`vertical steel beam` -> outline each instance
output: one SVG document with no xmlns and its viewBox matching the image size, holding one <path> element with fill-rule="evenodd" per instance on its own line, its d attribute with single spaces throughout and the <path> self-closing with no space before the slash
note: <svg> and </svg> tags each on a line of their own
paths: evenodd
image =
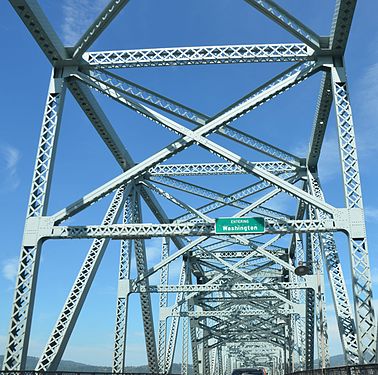
<svg viewBox="0 0 378 375">
<path fill-rule="evenodd" d="M 181 375 L 188 375 L 188 371 L 189 369 L 188 365 L 189 355 L 189 317 L 183 315 L 180 319 L 182 323 L 182 339 L 181 362 Z M 190 275 L 189 262 L 185 260 L 184 265 L 185 272 L 184 283 L 186 284 L 190 284 Z M 188 301 L 185 301 L 182 307 L 182 312 L 188 312 L 189 308 Z M 184 297 L 186 293 L 183 293 Z"/>
<path fill-rule="evenodd" d="M 210 375 L 210 354 L 209 341 L 210 335 L 208 330 L 203 330 L 203 352 L 202 350 L 203 356 L 202 355 L 203 361 L 203 375 Z M 207 325 L 208 320 L 206 317 L 203 321 L 203 325 Z"/>
<path fill-rule="evenodd" d="M 355 364 L 359 363 L 359 353 L 356 329 L 352 314 L 352 309 L 350 304 L 345 281 L 335 241 L 332 233 L 321 234 L 321 245 L 327 271 L 333 299 L 340 337 L 344 353 L 346 364 Z M 309 186 L 309 191 L 320 199 L 324 200 L 324 196 L 318 179 L 309 174 L 308 176 Z M 330 216 L 320 210 L 315 210 L 316 218 L 324 220 Z"/>
<path fill-rule="evenodd" d="M 189 365 L 188 367 L 189 353 L 189 317 L 184 316 L 181 317 L 182 325 L 182 356 L 181 375 L 188 375 Z M 188 259 L 183 262 L 183 269 L 185 270 L 184 283 L 187 284 L 191 284 L 190 263 Z M 189 305 L 188 301 L 185 301 L 182 307 L 182 311 L 187 312 L 189 311 Z M 182 295 L 185 296 L 186 292 Z"/>
<path fill-rule="evenodd" d="M 319 368 L 326 368 L 330 366 L 330 362 L 328 338 L 328 329 L 326 311 L 326 305 L 324 287 L 323 263 L 320 236 L 318 233 L 311 233 L 310 236 L 311 246 L 313 253 L 313 271 L 317 277 L 316 304 L 316 317 L 317 339 L 318 358 L 319 362 Z M 310 220 L 316 220 L 315 208 L 313 206 L 309 206 Z"/>
<path fill-rule="evenodd" d="M 198 374 L 201 375 L 208 375 L 206 374 L 206 370 L 205 347 L 205 342 L 204 344 L 205 334 L 206 334 L 204 330 L 200 328 L 199 323 L 199 318 L 196 322 L 195 327 L 197 343 L 198 368 Z M 203 308 L 198 305 L 197 306 L 197 311 L 202 312 Z"/>
<path fill-rule="evenodd" d="M 345 69 L 344 67 L 333 67 L 332 72 L 333 92 L 335 104 L 340 154 L 344 187 L 346 209 L 349 209 L 350 219 L 357 223 L 359 227 L 358 231 L 349 231 L 348 235 L 351 259 L 351 271 L 354 296 L 355 315 L 358 339 L 363 363 L 370 363 L 375 362 L 376 338 L 374 312 L 372 302 L 372 288 L 369 259 L 364 216 L 357 152 L 352 113 L 349 97 Z"/>
<path fill-rule="evenodd" d="M 47 212 L 51 182 L 58 140 L 66 87 L 64 79 L 59 77 L 61 72 L 59 69 L 53 69 L 48 93 L 42 125 L 37 154 L 27 214 L 27 218 L 44 216 Z"/>
<path fill-rule="evenodd" d="M 300 370 L 304 370 L 305 368 L 306 337 L 305 328 L 306 324 L 306 320 L 301 316 L 295 315 L 296 340 L 298 351 L 298 360 L 297 365 Z M 299 234 L 295 234 L 295 254 L 296 266 L 305 263 L 305 258 L 303 242 L 302 236 Z M 299 303 L 305 304 L 306 300 L 306 292 L 303 290 L 294 290 L 294 302 Z M 297 280 L 299 278 L 295 275 L 293 275 L 293 280 Z"/>
<path fill-rule="evenodd" d="M 164 373 L 165 366 L 166 348 L 167 324 L 167 318 L 165 314 L 164 315 L 164 310 L 167 306 L 168 302 L 168 292 L 162 292 L 159 296 L 159 305 L 160 311 L 158 331 L 158 354 L 159 372 Z M 161 261 L 165 260 L 169 255 L 169 238 L 162 238 L 162 248 Z M 168 285 L 168 270 L 169 264 L 161 268 L 160 279 L 160 285 Z"/>
<path fill-rule="evenodd" d="M 181 318 L 182 324 L 182 354 L 181 371 L 181 375 L 188 375 L 188 361 L 189 357 L 188 355 L 189 333 L 189 318 L 187 317 L 183 317 Z M 183 311 L 188 311 L 188 302 L 185 302 L 183 306 Z"/>
<path fill-rule="evenodd" d="M 141 292 L 140 297 L 144 330 L 148 364 L 149 368 L 152 373 L 158 373 L 158 362 L 154 327 L 153 320 L 151 298 L 150 294 L 147 292 Z M 147 261 L 145 247 L 145 243 L 143 239 L 136 239 L 134 242 L 134 247 L 136 262 L 137 273 L 139 277 L 147 271 Z M 134 222 L 138 223 L 142 223 L 142 218 L 140 196 L 137 192 L 134 199 Z M 149 281 L 148 278 L 140 281 L 140 283 L 145 290 L 148 290 L 149 286 Z"/>
<path fill-rule="evenodd" d="M 332 105 L 332 91 L 331 74 L 329 70 L 323 73 L 321 82 L 320 89 L 315 115 L 309 148 L 307 158 L 307 163 L 308 167 L 312 172 L 317 169 L 318 163 L 328 121 L 328 120 Z"/>
<path fill-rule="evenodd" d="M 195 375 L 199 375 L 199 361 L 198 350 L 197 329 L 197 322 L 194 318 L 190 317 L 189 323 L 190 327 L 190 334 L 192 354 L 193 374 Z M 189 299 L 188 304 L 188 311 L 194 311 L 194 304 L 193 299 Z"/>
<path fill-rule="evenodd" d="M 226 350 L 225 355 L 225 368 L 224 375 L 232 374 L 231 373 L 231 358 L 229 352 L 228 354 L 228 350 Z"/>
<path fill-rule="evenodd" d="M 217 363 L 216 364 L 217 354 L 217 347 L 214 347 L 214 348 L 210 350 L 210 375 L 215 375 L 216 371 Z"/>
<path fill-rule="evenodd" d="M 132 241 L 129 239 L 125 239 L 121 241 L 119 268 L 118 288 L 116 312 L 115 332 L 112 371 L 114 373 L 125 373 L 125 368 L 126 344 L 128 315 L 128 302 L 130 293 L 129 286 L 131 261 Z M 131 224 L 133 221 L 133 204 L 132 195 L 128 195 L 125 200 L 123 215 L 123 224 Z"/>
<path fill-rule="evenodd" d="M 337 0 L 336 3 L 333 21 L 330 36 L 330 47 L 334 52 L 336 54 L 340 56 L 344 54 L 348 39 L 350 31 L 357 0 Z"/>
<path fill-rule="evenodd" d="M 66 87 L 64 80 L 59 77 L 59 71 L 53 70 L 50 82 L 40 136 L 29 201 L 23 241 L 21 250 L 18 274 L 17 278 L 8 338 L 3 365 L 3 369 L 7 371 L 25 369 L 26 359 L 28 349 L 36 285 L 41 249 L 41 243 L 38 236 L 38 224 L 37 220 L 46 214 L 48 205 L 51 180 L 53 171 L 58 138 Z"/>
<path fill-rule="evenodd" d="M 218 346 L 217 355 L 217 371 L 216 375 L 222 375 L 223 373 L 223 353 L 222 355 L 223 350 L 223 346 Z"/>
<path fill-rule="evenodd" d="M 177 338 L 178 334 L 180 317 L 176 316 L 172 318 L 169 335 L 168 336 L 168 344 L 166 349 L 165 362 L 165 373 L 170 373 L 173 363 L 176 347 Z M 186 278 L 186 271 L 183 263 L 181 268 L 179 280 L 179 285 L 184 285 Z M 176 299 L 176 303 L 182 300 L 183 294 L 182 292 L 177 294 Z M 181 312 L 181 304 L 179 310 Z"/>
<path fill-rule="evenodd" d="M 315 329 L 314 325 L 315 311 L 315 292 L 311 289 L 306 289 L 306 323 L 305 327 L 306 333 L 306 348 L 305 352 L 306 362 L 306 370 L 313 369 L 314 355 L 314 333 Z M 308 233 L 306 237 L 306 262 L 311 274 L 313 273 L 313 257 L 311 245 L 310 234 Z"/>
</svg>

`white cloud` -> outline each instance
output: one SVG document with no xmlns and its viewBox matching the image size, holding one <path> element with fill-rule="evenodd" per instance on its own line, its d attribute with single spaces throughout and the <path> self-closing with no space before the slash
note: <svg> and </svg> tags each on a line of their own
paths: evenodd
<svg viewBox="0 0 378 375">
<path fill-rule="evenodd" d="M 4 353 L 5 351 L 7 340 L 7 336 L 5 335 L 0 335 L 0 349 L 1 353 Z"/>
<path fill-rule="evenodd" d="M 161 257 L 162 247 L 162 239 L 160 238 L 153 238 L 153 239 L 146 241 L 146 252 L 149 265 L 150 266 L 160 261 Z"/>
<path fill-rule="evenodd" d="M 361 91 L 359 91 L 359 97 L 361 100 L 361 104 L 365 113 L 367 112 L 367 115 L 378 117 L 378 63 L 369 66 L 365 72 L 360 82 L 360 86 L 364 89 Z"/>
<path fill-rule="evenodd" d="M 378 135 L 378 62 L 369 66 L 365 71 L 357 87 L 358 88 L 357 105 L 356 112 L 360 121 L 356 126 L 358 151 L 369 156 L 372 152 L 377 152 L 378 148 L 376 140 Z"/>
<path fill-rule="evenodd" d="M 62 26 L 64 43 L 68 45 L 73 46 L 80 38 L 85 31 L 97 17 L 107 3 L 107 0 L 64 0 L 62 5 L 63 15 L 63 22 Z"/>
<path fill-rule="evenodd" d="M 20 182 L 17 169 L 21 156 L 20 151 L 16 148 L 12 146 L 8 145 L 0 145 L 0 176 L 2 180 L 1 190 L 15 190 L 19 186 Z"/>
<path fill-rule="evenodd" d="M 14 281 L 17 275 L 18 267 L 18 258 L 11 258 L 4 261 L 3 260 L 2 267 L 2 274 L 4 278 L 12 282 Z"/>
<path fill-rule="evenodd" d="M 331 179 L 336 175 L 340 173 L 341 168 L 340 161 L 338 140 L 334 137 L 330 138 L 325 138 L 323 143 L 321 155 L 319 161 L 319 174 L 321 181 L 325 181 Z"/>
<path fill-rule="evenodd" d="M 279 193 L 274 197 L 266 202 L 263 206 L 267 207 L 273 210 L 284 213 L 289 212 L 292 207 L 294 202 L 293 198 L 288 195 L 284 193 Z"/>
<path fill-rule="evenodd" d="M 377 285 L 378 285 L 378 269 L 377 267 L 373 267 L 371 270 L 371 280 L 374 288 L 374 284 Z M 378 311 L 376 308 L 375 307 L 375 311 Z"/>
<path fill-rule="evenodd" d="M 365 217 L 367 222 L 371 222 L 374 223 L 378 222 L 378 208 L 374 207 L 365 207 Z"/>
<path fill-rule="evenodd" d="M 169 264 L 169 283 L 171 283 L 175 284 L 179 282 L 179 278 L 181 269 L 182 261 L 182 257 L 180 257 L 170 263 Z M 150 284 L 154 285 L 156 284 L 160 284 L 160 277 L 161 271 L 158 271 L 149 277 L 149 280 Z M 159 261 L 155 263 L 155 264 L 159 262 Z"/>
</svg>

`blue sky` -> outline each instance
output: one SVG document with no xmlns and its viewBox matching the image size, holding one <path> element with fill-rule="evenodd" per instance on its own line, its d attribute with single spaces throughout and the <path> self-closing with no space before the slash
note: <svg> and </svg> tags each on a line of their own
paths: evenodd
<svg viewBox="0 0 378 375">
<path fill-rule="evenodd" d="M 37 144 L 50 73 L 50 65 L 10 5 L 3 0 L 0 4 L 0 36 L 4 54 L 2 60 L 0 151 L 0 193 L 2 248 L 0 255 L 0 353 L 4 350 L 17 263 Z M 194 0 L 190 2 L 133 0 L 91 48 L 91 50 L 143 48 L 171 46 L 297 42 L 292 37 L 241 0 Z M 378 127 L 378 34 L 375 17 L 378 10 L 378 3 L 373 1 L 359 1 L 346 56 L 346 61 L 357 135 L 375 296 L 378 292 L 378 262 L 374 254 L 377 241 L 378 203 L 375 192 Z M 214 114 L 285 68 L 288 64 L 245 64 L 247 65 L 181 67 L 133 70 L 116 73 L 208 114 Z M 64 112 L 49 212 L 53 213 L 83 194 L 90 191 L 119 173 L 119 169 L 72 97 L 68 93 Z M 87 363 L 109 365 L 111 361 L 119 242 L 113 241 L 109 247 L 65 354 L 64 358 Z M 301 156 L 305 156 L 309 139 L 320 79 L 319 74 L 232 124 L 245 131 L 252 122 L 256 125 L 253 134 Z M 86 240 L 46 242 L 43 251 L 29 355 L 40 354 L 90 243 Z M 174 135 L 102 97 L 97 97 L 135 160 L 139 162 L 175 139 Z M 41 0 L 41 5 L 60 36 L 67 45 L 74 43 L 107 1 Z M 320 163 L 320 173 L 327 200 L 336 206 L 343 206 L 338 160 L 335 119 L 332 112 Z M 281 4 L 321 35 L 329 32 L 335 1 L 326 0 L 288 1 L 280 0 Z M 137 296 L 132 296 L 130 319 L 128 365 L 145 363 L 144 347 Z M 105 199 L 87 212 L 72 219 L 71 224 L 98 223 L 109 199 Z M 173 158 L 172 162 L 218 160 L 199 148 L 192 148 Z M 331 353 L 336 354 L 341 351 L 331 305 L 331 296 L 327 294 L 327 303 L 330 307 Z M 345 275 L 349 278 L 349 262 L 345 238 L 340 234 L 338 238 Z M 150 265 L 159 259 L 159 239 L 147 242 Z M 246 182 L 246 178 L 222 180 L 226 192 Z M 276 209 L 287 209 L 294 203 L 284 196 L 272 203 Z M 154 220 L 147 211 L 144 219 Z M 208 184 L 219 185 L 219 180 L 215 179 Z M 177 211 L 169 206 L 172 214 Z"/>
</svg>

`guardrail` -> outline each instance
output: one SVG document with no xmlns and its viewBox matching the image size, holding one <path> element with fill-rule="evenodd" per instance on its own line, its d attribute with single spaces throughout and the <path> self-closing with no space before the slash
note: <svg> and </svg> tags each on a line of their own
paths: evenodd
<svg viewBox="0 0 378 375">
<path fill-rule="evenodd" d="M 24 371 L 0 371 L 0 375 L 162 375 L 160 374 L 149 373 L 135 372 L 120 373 L 104 372 L 96 372 L 74 371 L 40 371 L 30 370 L 26 370 Z M 175 375 L 179 375 L 177 374 L 172 374 Z"/>
<path fill-rule="evenodd" d="M 378 375 L 378 364 L 371 364 L 367 365 L 363 365 L 345 366 L 330 368 L 321 369 L 307 370 L 293 373 L 290 375 Z"/>
</svg>

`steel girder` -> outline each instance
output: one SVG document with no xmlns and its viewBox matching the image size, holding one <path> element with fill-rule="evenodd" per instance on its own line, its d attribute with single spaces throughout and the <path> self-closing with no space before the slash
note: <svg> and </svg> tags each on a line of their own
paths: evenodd
<svg viewBox="0 0 378 375">
<path fill-rule="evenodd" d="M 14 0 L 9 2 L 13 7 L 46 56 L 51 64 L 54 66 L 69 57 L 66 49 L 57 34 L 52 27 L 37 1 L 33 0 Z"/>
<path fill-rule="evenodd" d="M 140 293 L 148 362 L 152 372 L 169 373 L 173 362 L 180 320 L 182 324 L 182 373 L 187 374 L 189 330 L 195 374 L 222 374 L 241 364 L 239 356 L 258 364 L 262 357 L 276 374 L 295 366 L 292 358 L 297 357 L 300 368 L 313 366 L 315 327 L 318 335 L 318 344 L 325 352 L 322 364 L 328 364 L 327 343 L 322 275 L 324 265 L 329 277 L 345 358 L 350 363 L 375 361 L 375 324 L 372 306 L 371 280 L 353 124 L 343 59 L 356 1 L 337 0 L 330 37 L 321 37 L 272 0 L 246 0 L 246 2 L 279 25 L 303 43 L 190 47 L 90 52 L 86 51 L 129 1 L 111 0 L 73 48 L 65 48 L 35 0 L 9 0 L 54 67 L 47 100 L 29 203 L 7 348 L 3 366 L 6 371 L 24 369 L 28 346 L 38 268 L 42 241 L 55 238 L 95 238 L 37 367 L 38 371 L 56 369 L 97 270 L 109 239 L 121 239 L 113 366 L 114 372 L 123 372 L 126 347 L 127 301 L 130 293 Z M 111 68 L 120 68 L 242 63 L 258 63 L 263 62 L 296 62 L 291 67 L 212 117 L 105 70 Z M 122 169 L 121 174 L 55 214 L 46 215 L 60 121 L 66 86 L 71 92 Z M 307 159 L 302 159 L 264 140 L 230 126 L 237 119 L 320 71 L 324 71 Z M 138 164 L 134 162 L 91 92 L 89 86 L 182 137 Z M 333 99 L 335 104 L 346 201 L 346 208 L 337 208 L 326 202 L 316 177 L 318 161 Z M 246 236 L 221 236 L 215 233 L 213 212 L 224 208 L 234 209 L 232 216 L 238 218 L 254 212 L 266 218 L 264 233 Z M 245 174 L 257 177 L 257 182 L 230 193 L 171 177 L 227 176 Z M 348 234 L 351 252 L 355 315 L 353 319 L 336 245 L 332 235 L 336 230 Z M 114 197 L 102 225 L 82 226 L 62 226 L 63 222 L 114 191 Z M 165 164 L 166 160 L 195 144 L 223 159 L 227 163 Z M 208 138 L 215 133 L 274 160 L 254 162 Z M 143 238 L 164 237 L 162 260 L 148 270 Z M 277 211 L 266 205 L 283 191 L 299 201 L 297 215 Z M 181 256 L 184 262 L 178 285 L 168 284 L 168 265 Z M 160 314 L 157 351 L 150 293 L 160 293 Z M 140 195 L 160 223 L 142 223 Z M 161 196 L 184 212 L 173 218 L 161 206 Z M 130 277 L 130 250 L 133 242 L 138 274 L 134 281 Z M 195 207 L 182 196 L 182 192 L 210 201 L 201 207 Z M 314 274 L 298 278 L 294 270 L 305 261 Z M 148 278 L 159 270 L 161 274 L 161 285 L 150 285 Z M 292 235 L 291 246 L 275 244 L 284 235 Z M 118 224 L 117 220 L 122 202 L 126 202 L 123 224 Z M 170 117 L 194 123 L 196 127 L 191 130 Z M 176 293 L 176 303 L 167 306 L 167 293 Z M 168 254 L 169 237 L 178 250 Z"/>
<path fill-rule="evenodd" d="M 232 163 L 212 163 L 196 164 L 160 164 L 150 169 L 148 172 L 151 176 L 160 176 L 164 177 L 173 176 L 191 176 L 218 175 L 241 174 L 247 174 L 248 172 L 242 168 Z M 283 163 L 277 162 L 256 162 L 255 165 L 274 173 L 286 173 L 295 172 L 294 168 Z"/>
<path fill-rule="evenodd" d="M 271 44 L 237 45 L 213 46 L 146 49 L 112 51 L 90 52 L 84 54 L 83 59 L 90 67 L 97 68 L 123 68 L 146 67 L 173 66 L 204 64 L 250 63 L 273 62 L 295 62 L 313 59 L 313 50 L 306 45 L 307 44 Z"/>
<path fill-rule="evenodd" d="M 171 237 L 180 236 L 208 236 L 215 235 L 214 222 L 209 222 L 205 223 L 201 222 L 194 222 L 163 224 L 127 224 L 75 226 L 53 226 L 49 217 L 46 216 L 47 220 L 27 220 L 27 228 L 29 233 L 38 235 L 40 239 L 59 239 L 90 238 L 111 238 L 115 239 L 132 238 Z M 262 234 L 317 232 L 326 232 L 343 231 L 347 229 L 343 224 L 331 219 L 321 220 L 307 220 L 288 220 L 283 222 L 274 220 L 265 220 L 265 230 Z"/>
</svg>

